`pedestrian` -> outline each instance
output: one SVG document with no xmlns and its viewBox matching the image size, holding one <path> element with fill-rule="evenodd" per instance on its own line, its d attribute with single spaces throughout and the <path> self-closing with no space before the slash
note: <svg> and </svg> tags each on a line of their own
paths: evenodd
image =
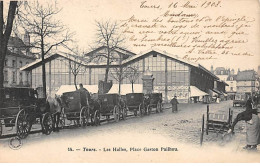
<svg viewBox="0 0 260 166">
<path fill-rule="evenodd" d="M 177 100 L 177 96 L 173 96 L 175 97 L 169 102 L 172 104 L 172 112 L 177 112 L 178 110 L 177 104 L 179 104 Z"/>
<path fill-rule="evenodd" d="M 238 114 L 233 123 L 231 127 L 228 132 L 229 133 L 233 132 L 234 131 L 234 127 L 237 123 L 238 121 L 245 120 L 246 124 L 246 139 L 247 145 L 242 149 L 251 150 L 257 150 L 257 146 L 260 142 L 259 143 L 260 131 L 260 119 L 259 119 L 257 110 L 253 104 L 251 97 L 250 96 L 246 103 L 246 110 Z"/>
</svg>

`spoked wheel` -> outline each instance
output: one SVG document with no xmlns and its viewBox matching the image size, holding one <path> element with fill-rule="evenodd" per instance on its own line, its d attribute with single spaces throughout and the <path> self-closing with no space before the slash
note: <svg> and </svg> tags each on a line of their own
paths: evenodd
<svg viewBox="0 0 260 166">
<path fill-rule="evenodd" d="M 202 147 L 204 133 L 204 115 L 203 113 L 202 120 L 201 132 L 200 137 L 200 144 Z"/>
<path fill-rule="evenodd" d="M 65 117 L 64 108 L 62 108 L 62 111 L 61 111 L 59 124 L 58 124 L 61 129 L 63 129 L 65 126 Z"/>
<path fill-rule="evenodd" d="M 53 122 L 52 117 L 50 113 L 47 113 L 43 115 L 42 123 L 43 129 L 45 134 L 48 135 L 53 131 Z"/>
<path fill-rule="evenodd" d="M 29 116 L 26 110 L 22 109 L 22 111 L 21 109 L 17 115 L 16 120 L 16 130 L 17 136 L 21 139 L 26 138 L 28 135 L 30 131 L 31 126 L 32 124 L 30 123 Z"/>
<path fill-rule="evenodd" d="M 117 104 L 114 108 L 113 114 L 115 122 L 118 122 L 120 117 L 120 110 L 118 105 Z"/>
<path fill-rule="evenodd" d="M 100 114 L 99 110 L 96 110 L 94 114 L 94 124 L 97 125 L 95 126 L 100 125 Z"/>
<path fill-rule="evenodd" d="M 139 116 L 142 117 L 144 113 L 143 109 L 143 105 L 141 103 L 139 106 Z"/>
<path fill-rule="evenodd" d="M 89 115 L 88 110 L 86 107 L 82 107 L 81 111 L 80 112 L 80 126 L 82 127 L 86 126 L 88 119 L 89 116 L 88 113 Z"/>
<path fill-rule="evenodd" d="M 122 110 L 122 119 L 125 120 L 127 115 L 127 110 L 128 109 L 124 108 Z"/>
<path fill-rule="evenodd" d="M 150 115 L 152 109 L 149 105 L 147 108 L 147 115 Z"/>
<path fill-rule="evenodd" d="M 134 112 L 134 116 L 137 116 L 137 110 L 135 108 Z"/>
</svg>

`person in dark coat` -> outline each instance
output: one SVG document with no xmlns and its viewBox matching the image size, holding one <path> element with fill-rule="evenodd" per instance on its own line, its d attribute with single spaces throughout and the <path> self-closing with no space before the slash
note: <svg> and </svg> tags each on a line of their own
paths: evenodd
<svg viewBox="0 0 260 166">
<path fill-rule="evenodd" d="M 259 143 L 260 131 L 260 121 L 258 115 L 257 109 L 254 108 L 253 103 L 251 98 L 250 96 L 246 103 L 246 110 L 238 114 L 233 123 L 231 127 L 228 132 L 229 133 L 233 132 L 234 131 L 234 127 L 237 123 L 238 121 L 245 120 L 246 124 L 246 140 L 247 144 L 244 148 L 244 149 L 249 150 L 256 150 L 257 146 L 260 142 Z"/>
<path fill-rule="evenodd" d="M 81 104 L 83 106 L 87 106 L 88 100 L 90 99 L 90 95 L 88 90 L 84 88 L 82 84 L 80 82 L 79 87 L 80 87 L 79 92 L 80 90 Z"/>
<path fill-rule="evenodd" d="M 179 104 L 177 100 L 177 96 L 173 96 L 175 97 L 169 102 L 172 104 L 172 112 L 177 112 L 178 110 L 177 104 Z"/>
</svg>

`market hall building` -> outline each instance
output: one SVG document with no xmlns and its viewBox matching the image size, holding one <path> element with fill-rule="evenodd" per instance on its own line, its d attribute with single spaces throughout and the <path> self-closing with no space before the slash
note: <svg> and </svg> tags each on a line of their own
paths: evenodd
<svg viewBox="0 0 260 166">
<path fill-rule="evenodd" d="M 162 93 L 164 101 L 167 101 L 176 95 L 180 103 L 188 103 L 192 97 L 195 97 L 207 95 L 215 88 L 213 83 L 220 79 L 219 78 L 199 64 L 184 60 L 175 55 L 156 49 L 152 49 L 139 54 L 136 54 L 121 48 L 118 48 L 113 51 L 113 60 L 111 61 L 108 80 L 112 80 L 113 83 L 118 84 L 118 80 L 113 77 L 118 68 L 124 68 L 131 67 L 136 68 L 139 74 L 134 83 L 139 84 L 143 83 L 142 77 L 144 72 L 149 71 L 152 73 L 154 80 L 154 92 Z M 106 59 L 103 55 L 107 52 L 105 47 L 101 47 L 86 54 L 86 57 L 94 56 L 99 58 L 89 63 L 83 60 L 79 61 L 76 57 L 65 53 L 53 54 L 45 58 L 46 76 L 47 93 L 53 96 L 58 90 L 61 85 L 74 85 L 74 77 L 71 66 L 71 63 L 77 63 L 81 64 L 80 70 L 77 76 L 77 84 L 81 83 L 84 85 L 98 85 L 99 80 L 104 80 L 106 65 Z M 32 80 L 31 84 L 33 88 L 40 87 L 42 86 L 41 58 L 21 68 L 21 70 L 32 71 Z M 122 80 L 122 84 L 130 84 L 130 80 L 126 78 Z"/>
</svg>

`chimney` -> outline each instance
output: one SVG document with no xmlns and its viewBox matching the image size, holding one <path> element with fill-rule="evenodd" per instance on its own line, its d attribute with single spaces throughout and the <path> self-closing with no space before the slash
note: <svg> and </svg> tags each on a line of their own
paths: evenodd
<svg viewBox="0 0 260 166">
<path fill-rule="evenodd" d="M 211 72 L 214 73 L 213 69 L 213 65 L 211 65 Z"/>
<path fill-rule="evenodd" d="M 231 75 L 234 75 L 234 69 L 231 70 Z"/>
<path fill-rule="evenodd" d="M 24 35 L 24 43 L 26 46 L 30 46 L 30 36 L 28 32 L 26 31 Z"/>
</svg>

